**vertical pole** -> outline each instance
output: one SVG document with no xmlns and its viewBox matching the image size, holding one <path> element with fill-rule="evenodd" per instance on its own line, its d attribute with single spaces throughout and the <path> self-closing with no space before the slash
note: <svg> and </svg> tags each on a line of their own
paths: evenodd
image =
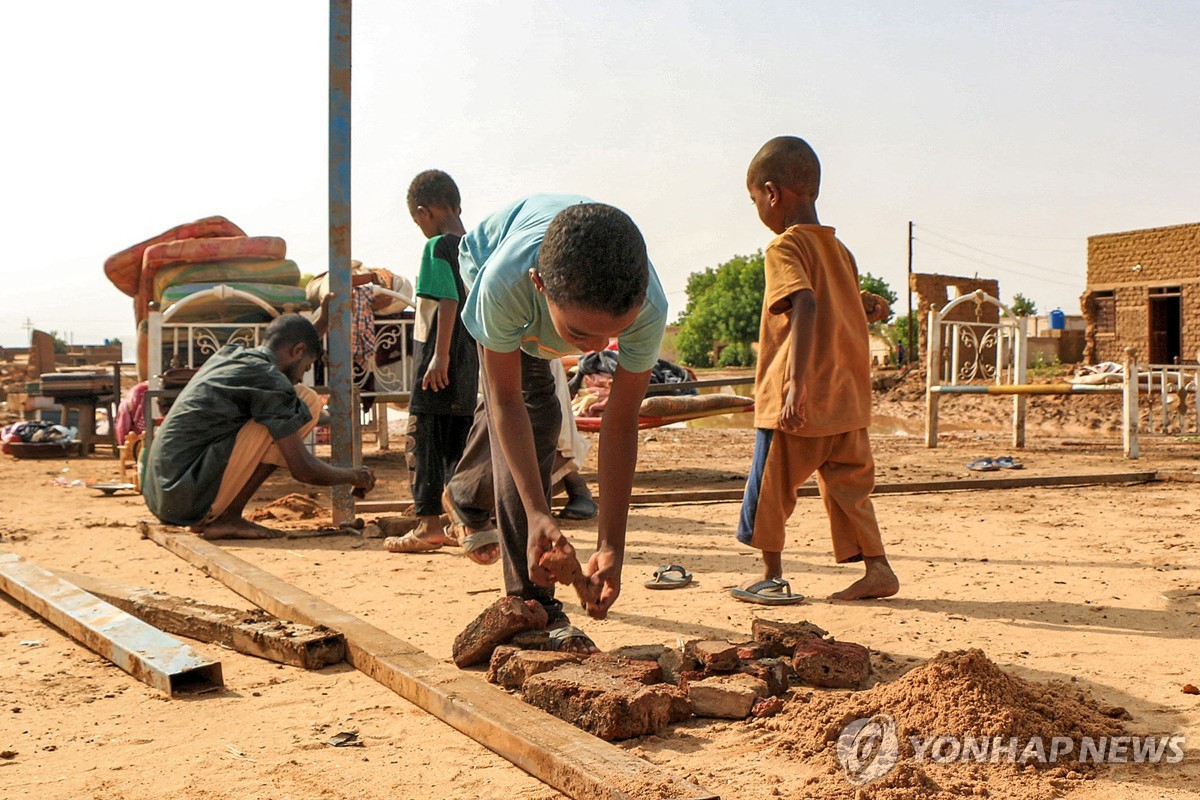
<svg viewBox="0 0 1200 800">
<path fill-rule="evenodd" d="M 351 0 L 330 0 L 328 189 L 329 193 L 329 289 L 333 296 L 329 309 L 330 321 L 328 336 L 327 373 L 331 393 L 330 422 L 332 461 L 337 467 L 351 467 L 354 461 L 353 443 L 354 423 L 351 353 L 351 289 L 350 269 L 351 209 Z M 351 523 L 354 517 L 354 501 L 348 486 L 340 486 L 333 489 L 333 521 L 335 525 Z"/>
<path fill-rule="evenodd" d="M 940 337 L 941 322 L 939 309 L 931 308 L 929 314 L 927 338 L 926 401 L 926 427 L 925 434 L 927 448 L 936 448 L 938 444 L 938 405 L 941 396 L 932 389 L 939 385 L 940 357 L 941 348 Z"/>
<path fill-rule="evenodd" d="M 915 360 L 914 343 L 915 326 L 919 322 L 913 318 L 913 307 L 912 300 L 913 290 L 912 285 L 913 263 L 913 240 L 914 222 L 908 221 L 907 270 L 908 321 L 908 336 L 906 360 L 910 361 Z"/>
<path fill-rule="evenodd" d="M 1139 418 L 1138 399 L 1138 369 L 1135 350 L 1126 347 L 1124 365 L 1123 408 L 1123 448 L 1125 457 L 1129 459 L 1138 459 L 1140 454 L 1138 435 Z"/>
</svg>

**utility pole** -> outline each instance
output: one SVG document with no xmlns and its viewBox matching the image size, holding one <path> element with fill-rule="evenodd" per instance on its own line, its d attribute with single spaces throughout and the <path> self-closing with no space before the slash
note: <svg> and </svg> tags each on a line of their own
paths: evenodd
<svg viewBox="0 0 1200 800">
<path fill-rule="evenodd" d="M 919 323 L 913 318 L 912 293 L 913 257 L 914 223 L 910 220 L 908 224 L 907 265 L 908 282 L 907 291 L 908 298 L 907 355 L 908 360 L 914 360 L 915 354 L 913 349 L 914 345 L 914 333 L 915 325 Z"/>
</svg>

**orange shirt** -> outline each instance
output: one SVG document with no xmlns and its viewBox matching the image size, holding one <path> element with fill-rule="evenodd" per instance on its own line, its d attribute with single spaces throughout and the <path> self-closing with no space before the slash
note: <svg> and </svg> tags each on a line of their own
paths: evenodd
<svg viewBox="0 0 1200 800">
<path fill-rule="evenodd" d="M 771 242 L 765 253 L 765 289 L 757 360 L 755 427 L 776 429 L 790 374 L 790 298 L 797 290 L 812 289 L 816 300 L 816 321 L 811 353 L 805 378 L 808 392 L 806 407 L 807 423 L 796 435 L 814 437 L 831 435 L 869 427 L 871 396 L 868 325 L 860 294 L 857 271 L 853 256 L 836 237 L 834 228 L 817 225 L 793 225 Z"/>
</svg>

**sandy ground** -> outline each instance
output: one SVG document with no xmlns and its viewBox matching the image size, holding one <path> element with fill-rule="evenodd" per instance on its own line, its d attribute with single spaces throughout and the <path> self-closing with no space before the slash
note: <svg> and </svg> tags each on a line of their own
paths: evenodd
<svg viewBox="0 0 1200 800">
<path fill-rule="evenodd" d="M 784 569 L 811 601 L 784 609 L 763 609 L 730 600 L 726 589 L 758 571 L 755 554 L 732 539 L 737 502 L 633 508 L 630 517 L 624 593 L 608 621 L 585 623 L 601 648 L 703 637 L 746 639 L 754 616 L 813 621 L 841 639 L 871 647 L 879 680 L 890 680 L 941 651 L 978 647 L 999 665 L 1027 679 L 1076 681 L 1105 703 L 1127 708 L 1132 733 L 1179 733 L 1200 748 L 1200 698 L 1180 692 L 1185 683 L 1200 684 L 1200 483 L 1162 482 L 1148 484 L 880 495 L 875 504 L 903 591 L 889 600 L 845 605 L 820 599 L 855 579 L 857 567 L 831 563 L 826 522 L 819 499 L 801 499 L 791 529 Z M 310 673 L 196 643 L 223 661 L 225 690 L 168 700 L 10 602 L 0 602 L 0 789 L 0 797 L 77 798 L 558 798 L 558 793 L 344 664 Z M 0 460 L 0 551 L 16 552 L 42 565 L 242 608 L 248 603 L 135 531 L 146 510 L 136 495 L 108 497 L 65 482 L 117 479 L 116 461 L 97 456 L 67 461 Z M 499 592 L 500 570 L 476 566 L 452 550 L 420 555 L 387 555 L 377 540 L 332 536 L 224 545 L 241 557 L 447 660 L 454 635 Z M 619 745 L 728 799 L 806 796 L 813 768 L 776 745 L 764 724 L 695 719 L 654 736 Z M 962 465 L 977 457 L 1012 453 L 1002 423 L 1008 405 L 950 405 L 940 449 L 925 449 L 918 438 L 919 406 L 901 397 L 880 398 L 874 442 L 879 482 L 972 479 Z M 1020 454 L 1027 476 L 1164 470 L 1200 477 L 1200 444 L 1174 440 L 1146 441 L 1141 461 L 1124 461 L 1108 409 L 1086 410 L 1066 420 L 1057 405 L 1033 409 L 1028 447 Z M 752 445 L 750 430 L 712 427 L 644 431 L 638 488 L 736 488 L 743 481 Z M 1072 791 L 1074 797 L 1200 798 L 1200 761 L 1191 750 L 1180 765 L 1110 767 Z M 365 459 L 382 473 L 378 499 L 407 496 L 402 454 L 367 445 Z M 640 584 L 661 563 L 682 563 L 698 577 L 692 588 L 650 592 Z M 258 505 L 303 487 L 277 476 L 262 490 Z M 594 539 L 595 522 L 569 523 L 568 533 L 584 552 Z M 357 730 L 366 746 L 335 749 L 323 743 L 336 732 Z M 564 596 L 578 623 L 586 621 L 567 592 Z"/>
</svg>

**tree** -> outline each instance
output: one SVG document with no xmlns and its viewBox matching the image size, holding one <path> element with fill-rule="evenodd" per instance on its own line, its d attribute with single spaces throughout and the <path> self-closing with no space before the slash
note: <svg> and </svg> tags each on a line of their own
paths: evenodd
<svg viewBox="0 0 1200 800">
<path fill-rule="evenodd" d="M 711 366 L 714 341 L 726 344 L 720 359 L 721 366 L 743 366 L 753 364 L 754 358 L 750 345 L 758 338 L 761 309 L 765 287 L 763 255 L 761 250 L 751 256 L 737 256 L 715 268 L 690 274 L 687 286 L 688 304 L 679 318 L 680 330 L 675 342 L 681 362 L 690 366 Z"/>
<path fill-rule="evenodd" d="M 1037 309 L 1035 303 L 1020 293 L 1015 293 L 1009 306 L 1010 310 L 1019 317 L 1032 316 L 1037 314 Z"/>
<path fill-rule="evenodd" d="M 870 272 L 860 275 L 859 281 L 860 289 L 882 297 L 888 302 L 889 306 L 894 306 L 897 299 L 897 295 L 883 279 L 872 275 Z M 882 320 L 883 324 L 887 322 L 894 316 L 894 312 L 891 312 L 886 319 Z"/>
<path fill-rule="evenodd" d="M 893 323 L 879 326 L 878 333 L 889 346 L 889 361 L 900 362 L 899 353 L 902 346 L 905 354 L 904 360 L 910 363 L 918 360 L 919 338 L 919 330 L 914 327 L 913 320 L 916 315 L 915 311 L 910 314 L 896 317 Z M 912 348 L 909 347 L 909 333 L 912 329 Z"/>
<path fill-rule="evenodd" d="M 67 341 L 59 335 L 58 331 L 52 329 L 49 333 L 53 341 L 53 349 L 55 354 L 68 354 L 69 348 Z"/>
</svg>

